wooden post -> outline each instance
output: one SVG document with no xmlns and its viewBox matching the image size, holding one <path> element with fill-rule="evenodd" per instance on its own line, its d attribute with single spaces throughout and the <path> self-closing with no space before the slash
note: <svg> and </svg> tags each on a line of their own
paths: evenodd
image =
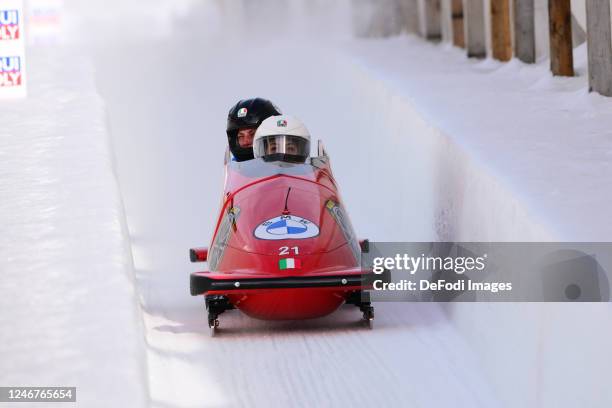
<svg viewBox="0 0 612 408">
<path fill-rule="evenodd" d="M 464 22 L 463 7 L 463 0 L 452 0 L 451 10 L 453 39 L 453 44 L 458 47 L 465 48 Z"/>
<path fill-rule="evenodd" d="M 512 57 L 511 29 L 510 28 L 510 7 L 509 0 L 491 0 L 491 25 L 492 47 L 492 52 L 493 58 L 503 61 L 509 61 Z"/>
<path fill-rule="evenodd" d="M 589 90 L 599 93 L 606 96 L 612 96 L 612 49 L 611 38 L 610 5 L 610 1 L 592 0 L 586 0 L 587 24 L 588 57 L 589 85 Z"/>
<path fill-rule="evenodd" d="M 424 23 L 424 37 L 429 40 L 439 41 L 442 37 L 441 16 L 441 7 L 440 0 L 424 0 L 422 3 L 423 7 Z"/>
<path fill-rule="evenodd" d="M 401 0 L 399 4 L 405 23 L 406 30 L 410 33 L 414 33 L 416 34 L 420 33 L 419 22 L 419 9 L 418 0 Z"/>
<path fill-rule="evenodd" d="M 534 0 L 514 0 L 514 21 L 515 51 L 515 55 L 522 61 L 526 63 L 535 63 L 536 58 L 535 45 L 535 29 L 534 6 Z"/>
<path fill-rule="evenodd" d="M 548 0 L 549 12 L 550 48 L 551 70 L 553 75 L 562 76 L 574 76 L 571 19 L 571 13 L 570 0 Z"/>
<path fill-rule="evenodd" d="M 467 53 L 468 57 L 482 58 L 486 57 L 485 21 L 484 18 L 484 4 L 483 0 L 464 0 L 463 4 L 464 8 L 465 28 Z"/>
</svg>

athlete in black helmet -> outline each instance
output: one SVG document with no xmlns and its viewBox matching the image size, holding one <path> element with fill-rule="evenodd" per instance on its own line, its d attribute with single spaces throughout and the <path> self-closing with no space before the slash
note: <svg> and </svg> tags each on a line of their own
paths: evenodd
<svg viewBox="0 0 612 408">
<path fill-rule="evenodd" d="M 271 101 L 261 98 L 253 98 L 240 101 L 229 110 L 227 124 L 227 133 L 230 150 L 237 161 L 244 161 L 254 159 L 252 145 L 255 131 L 262 121 L 271 116 L 281 115 L 280 111 Z"/>
</svg>

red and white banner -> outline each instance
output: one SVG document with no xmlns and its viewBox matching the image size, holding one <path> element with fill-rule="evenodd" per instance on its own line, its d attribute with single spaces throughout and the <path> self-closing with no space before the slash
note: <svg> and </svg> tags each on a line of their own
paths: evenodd
<svg viewBox="0 0 612 408">
<path fill-rule="evenodd" d="M 26 4 L 27 23 L 28 29 L 27 44 L 35 46 L 58 45 L 64 40 L 64 0 L 27 0 Z"/>
<path fill-rule="evenodd" d="M 25 52 L 24 27 L 23 0 L 0 0 L 0 98 L 26 97 Z"/>
</svg>

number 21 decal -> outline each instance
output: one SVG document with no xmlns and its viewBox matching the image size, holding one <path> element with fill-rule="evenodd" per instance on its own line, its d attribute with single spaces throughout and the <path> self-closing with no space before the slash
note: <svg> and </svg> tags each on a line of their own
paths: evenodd
<svg viewBox="0 0 612 408">
<path fill-rule="evenodd" d="M 288 255 L 292 253 L 295 255 L 298 255 L 299 253 L 299 247 L 295 246 L 293 247 L 283 246 L 279 248 L 279 255 Z"/>
</svg>

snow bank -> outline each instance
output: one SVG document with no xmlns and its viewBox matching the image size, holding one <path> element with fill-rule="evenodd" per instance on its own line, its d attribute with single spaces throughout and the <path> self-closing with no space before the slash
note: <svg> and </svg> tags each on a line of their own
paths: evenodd
<svg viewBox="0 0 612 408">
<path fill-rule="evenodd" d="M 475 216 L 467 214 L 477 206 L 481 215 L 477 223 L 465 222 L 452 235 L 439 230 L 438 236 L 443 239 L 466 240 L 486 240 L 492 238 L 511 240 L 532 240 L 557 239 L 567 241 L 605 241 L 611 238 L 612 213 L 608 210 L 612 197 L 607 183 L 612 174 L 610 126 L 612 122 L 611 99 L 587 92 L 585 45 L 576 50 L 576 70 L 580 76 L 573 78 L 553 78 L 548 71 L 548 62 L 530 66 L 515 60 L 507 64 L 487 60 L 480 62 L 466 59 L 461 50 L 419 42 L 417 38 L 406 37 L 392 40 L 362 42 L 354 48 L 353 55 L 358 56 L 363 78 L 371 76 L 381 78 L 367 89 L 380 89 L 372 98 L 383 99 L 378 107 L 387 128 L 400 125 L 408 140 L 407 154 L 412 145 L 433 142 L 419 134 L 432 127 L 426 134 L 434 134 L 439 143 L 433 143 L 435 157 L 432 177 L 442 176 L 443 187 L 435 201 L 438 208 L 445 196 L 459 194 L 448 189 L 464 189 L 465 194 L 453 202 L 463 207 L 438 209 L 457 219 L 452 224 L 457 228 L 457 222 Z M 481 177 L 490 177 L 497 190 L 472 195 L 468 189 L 479 188 L 471 178 L 470 184 L 456 187 L 456 180 L 464 178 L 458 171 L 473 171 Z M 490 196 L 501 205 L 526 213 L 504 217 L 486 215 L 490 205 L 482 199 Z M 419 128 L 411 128 L 413 120 L 407 120 L 408 110 L 411 117 L 418 116 L 424 124 Z M 450 150 L 445 154 L 444 143 L 451 143 Z M 502 235 L 499 229 L 503 227 L 512 229 Z"/>
<path fill-rule="evenodd" d="M 93 71 L 87 59 L 81 57 L 73 50 L 47 48 L 29 50 L 30 90 L 28 100 L 1 103 L 0 156 L 0 263 L 0 383 L 4 386 L 76 386 L 79 405 L 90 407 L 145 406 L 148 402 L 144 361 L 144 338 L 139 306 L 134 289 L 132 260 L 120 195 L 113 169 L 112 156 L 105 124 L 105 109 L 93 83 Z M 72 61 L 71 69 L 67 72 L 65 61 Z"/>
<path fill-rule="evenodd" d="M 364 181 L 378 205 L 377 218 L 394 218 L 396 234 L 369 235 L 374 240 L 528 241 L 566 240 L 610 240 L 612 216 L 609 210 L 612 197 L 607 186 L 612 175 L 610 130 L 612 100 L 586 93 L 584 48 L 576 51 L 578 77 L 569 79 L 552 78 L 547 70 L 548 62 L 529 67 L 516 61 L 504 64 L 470 61 L 457 49 L 429 44 L 412 37 L 397 39 L 359 42 L 350 50 L 355 66 L 346 70 L 354 86 L 355 112 L 367 113 L 373 123 L 358 137 L 374 141 L 357 161 L 389 160 L 394 181 L 369 179 L 366 164 Z M 507 406 L 567 407 L 581 405 L 597 407 L 611 406 L 612 390 L 608 387 L 612 337 L 610 304 L 449 304 L 445 306 L 448 315 L 476 351 L 497 393 Z M 392 145 L 375 135 L 390 135 Z M 380 214 L 381 202 L 388 204 L 389 210 Z"/>
</svg>

